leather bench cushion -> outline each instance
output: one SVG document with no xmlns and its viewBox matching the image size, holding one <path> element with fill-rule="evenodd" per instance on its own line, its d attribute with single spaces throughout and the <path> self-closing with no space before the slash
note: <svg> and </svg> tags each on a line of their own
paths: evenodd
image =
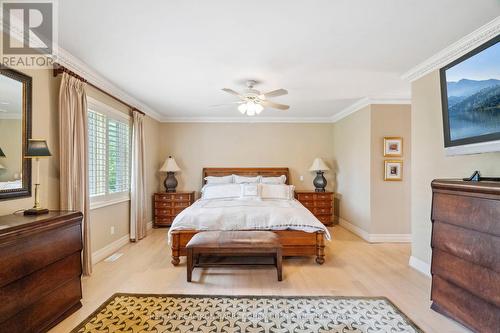
<svg viewBox="0 0 500 333">
<path fill-rule="evenodd" d="M 215 248 L 274 248 L 281 247 L 278 235 L 271 231 L 206 231 L 204 232 L 200 232 L 193 236 L 186 246 L 188 248 L 194 247 Z"/>
</svg>

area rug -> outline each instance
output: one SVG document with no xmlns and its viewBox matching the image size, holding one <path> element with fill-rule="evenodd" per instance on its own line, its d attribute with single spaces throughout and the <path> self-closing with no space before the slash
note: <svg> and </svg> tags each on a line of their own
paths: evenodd
<svg viewBox="0 0 500 333">
<path fill-rule="evenodd" d="M 315 297 L 293 296 L 282 297 L 274 296 L 228 296 L 196 295 L 163 295 L 123 294 L 119 293 L 114 295 L 71 332 L 205 332 L 225 332 L 229 333 L 242 332 L 343 332 L 423 332 L 388 299 L 381 297 L 370 298 L 360 297 L 337 297 L 323 296 Z"/>
</svg>

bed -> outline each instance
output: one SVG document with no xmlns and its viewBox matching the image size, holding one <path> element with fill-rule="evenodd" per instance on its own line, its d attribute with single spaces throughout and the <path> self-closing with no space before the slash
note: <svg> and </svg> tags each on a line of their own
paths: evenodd
<svg viewBox="0 0 500 333">
<path fill-rule="evenodd" d="M 283 203 L 280 204 L 282 209 L 288 214 L 298 215 L 310 221 L 309 226 L 299 228 L 299 223 L 295 223 L 297 227 L 292 226 L 264 229 L 260 230 L 270 230 L 276 233 L 280 238 L 280 242 L 283 247 L 283 256 L 315 256 L 315 262 L 321 265 L 325 262 L 324 247 L 325 249 L 325 239 L 329 237 L 328 230 L 304 207 L 297 200 L 291 200 L 288 206 Z M 207 225 L 214 221 L 205 218 L 203 226 L 196 221 L 196 217 L 200 217 L 205 213 L 204 209 L 220 209 L 217 207 L 214 208 L 215 203 L 200 202 L 200 200 L 180 213 L 174 221 L 169 231 L 169 240 L 172 252 L 172 258 L 171 263 L 175 266 L 180 263 L 180 256 L 186 256 L 186 246 L 190 239 L 197 233 L 206 230 L 222 230 Z M 208 176 L 215 176 L 219 177 L 234 174 L 242 176 L 255 176 L 274 177 L 286 175 L 286 184 L 289 184 L 289 172 L 288 168 L 203 168 L 203 179 Z M 264 203 L 245 203 L 244 206 L 250 213 L 252 209 L 264 210 L 276 208 L 267 207 L 275 204 L 266 202 Z M 235 203 L 224 203 L 225 206 L 234 204 Z M 223 206 L 221 209 L 232 209 Z M 253 205 L 257 205 L 259 207 L 252 208 Z M 249 230 L 247 229 L 236 229 L 239 230 Z M 187 218 L 188 223 L 184 222 Z M 315 221 L 310 220 L 312 217 Z M 189 218 L 190 213 L 192 218 Z"/>
</svg>

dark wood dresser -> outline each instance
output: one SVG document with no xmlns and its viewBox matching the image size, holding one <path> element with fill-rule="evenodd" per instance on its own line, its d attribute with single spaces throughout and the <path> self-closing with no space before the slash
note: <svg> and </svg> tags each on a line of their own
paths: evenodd
<svg viewBox="0 0 500 333">
<path fill-rule="evenodd" d="M 476 332 L 500 332 L 500 183 L 488 182 L 468 182 L 449 180 L 434 180 L 432 184 L 433 195 L 432 208 L 432 262 L 431 266 L 432 278 L 432 309 L 458 321 Z"/>
<path fill-rule="evenodd" d="M 29 217 L 20 215 L 9 215 L 0 217 L 0 331 L 12 333 L 17 332 L 45 332 L 82 306 L 80 302 L 82 295 L 80 278 L 82 271 L 81 261 L 82 239 L 81 226 L 82 214 L 78 212 L 50 212 L 49 214 Z"/>
<path fill-rule="evenodd" d="M 176 192 L 163 192 L 155 193 L 153 203 L 154 201 L 154 227 L 170 227 L 175 217 L 183 210 L 191 205 L 194 201 L 195 191 L 186 192 L 182 191 L 178 191 Z"/>
<path fill-rule="evenodd" d="M 295 196 L 298 201 L 312 212 L 315 217 L 319 219 L 322 223 L 328 226 L 332 225 L 333 205 L 333 192 L 317 192 L 313 191 L 295 190 Z"/>
</svg>

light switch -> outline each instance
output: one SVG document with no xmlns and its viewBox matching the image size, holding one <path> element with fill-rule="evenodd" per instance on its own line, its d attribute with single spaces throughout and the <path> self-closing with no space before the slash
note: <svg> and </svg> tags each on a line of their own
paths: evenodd
<svg viewBox="0 0 500 333">
<path fill-rule="evenodd" d="M 301 175 L 299 179 L 301 180 L 299 181 L 304 181 L 304 176 Z"/>
</svg>

